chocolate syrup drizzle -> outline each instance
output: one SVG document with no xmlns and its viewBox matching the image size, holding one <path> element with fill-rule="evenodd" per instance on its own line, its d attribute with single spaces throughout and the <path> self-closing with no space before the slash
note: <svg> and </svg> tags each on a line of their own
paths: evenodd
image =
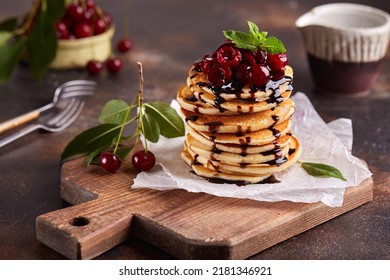
<svg viewBox="0 0 390 280">
<path fill-rule="evenodd" d="M 276 81 L 270 80 L 265 86 L 259 87 L 252 87 L 250 93 L 252 98 L 246 99 L 242 98 L 242 93 L 243 85 L 240 85 L 234 82 L 228 84 L 221 87 L 214 86 L 209 83 L 205 82 L 197 82 L 196 84 L 201 88 L 207 87 L 211 90 L 216 97 L 214 101 L 214 106 L 222 112 L 223 112 L 227 109 L 222 108 L 220 105 L 227 101 L 219 95 L 223 93 L 228 94 L 235 94 L 237 99 L 250 103 L 254 103 L 259 102 L 259 99 L 255 97 L 255 93 L 260 90 L 266 92 L 270 90 L 272 92 L 266 100 L 268 104 L 274 103 L 279 104 L 284 101 L 281 90 L 280 91 L 280 86 L 287 83 L 288 85 L 288 90 L 292 91 L 292 78 L 288 76 L 284 76 L 284 77 Z M 253 107 L 250 107 L 249 111 L 253 111 Z M 241 108 L 237 108 L 239 113 L 241 110 Z"/>
</svg>

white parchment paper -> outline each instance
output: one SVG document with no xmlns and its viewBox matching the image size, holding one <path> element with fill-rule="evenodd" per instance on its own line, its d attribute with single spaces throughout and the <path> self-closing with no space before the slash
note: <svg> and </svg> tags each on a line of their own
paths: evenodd
<svg viewBox="0 0 390 280">
<path fill-rule="evenodd" d="M 176 189 L 174 188 L 184 189 L 190 192 L 202 192 L 218 196 L 250 199 L 270 202 L 288 200 L 286 201 L 313 203 L 320 201 L 332 207 L 342 206 L 345 187 L 357 185 L 372 175 L 368 168 L 357 158 L 351 155 L 353 134 L 351 119 L 339 119 L 327 124 L 322 120 L 305 94 L 298 92 L 292 98 L 296 105 L 296 111 L 293 117 L 292 131 L 298 138 L 302 146 L 302 155 L 300 161 L 305 162 L 313 162 L 329 164 L 339 169 L 348 181 L 344 181 L 334 178 L 314 177 L 307 174 L 298 162 L 286 171 L 275 174 L 275 177 L 281 181 L 280 183 L 266 184 L 254 184 L 239 187 L 233 184 L 214 184 L 190 172 L 191 168 L 185 164 L 180 155 L 183 148 L 184 137 L 171 139 L 161 138 L 157 144 L 148 143 L 148 147 L 155 155 L 158 163 L 150 172 L 141 172 L 134 180 L 133 188 L 147 188 L 161 190 Z"/>
</svg>

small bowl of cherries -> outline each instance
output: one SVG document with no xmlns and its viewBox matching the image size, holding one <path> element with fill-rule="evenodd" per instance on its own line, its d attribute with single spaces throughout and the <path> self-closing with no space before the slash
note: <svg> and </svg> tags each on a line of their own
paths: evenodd
<svg viewBox="0 0 390 280">
<path fill-rule="evenodd" d="M 53 61 L 51 62 L 50 67 L 56 69 L 87 68 L 91 74 L 95 74 L 100 71 L 103 66 L 102 62 L 106 62 L 106 66 L 110 72 L 118 72 L 122 66 L 120 60 L 112 56 L 112 39 L 114 35 L 115 29 L 111 16 L 100 8 L 93 0 L 87 0 L 85 1 L 75 1 L 66 7 L 65 12 L 61 19 L 55 24 L 55 28 L 58 40 L 58 45 L 56 55 Z M 131 47 L 131 41 L 127 40 L 124 44 L 128 51 Z"/>
</svg>

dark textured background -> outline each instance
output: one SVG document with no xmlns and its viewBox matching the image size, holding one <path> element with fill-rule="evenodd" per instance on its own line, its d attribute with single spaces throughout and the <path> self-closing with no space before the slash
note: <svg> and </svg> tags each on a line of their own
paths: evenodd
<svg viewBox="0 0 390 280">
<path fill-rule="evenodd" d="M 342 117 L 352 119 L 354 133 L 353 154 L 366 161 L 374 175 L 374 198 L 372 202 L 279 244 L 252 257 L 252 259 L 390 259 L 390 59 L 390 52 L 388 51 L 380 77 L 369 96 L 352 98 L 319 95 L 314 91 L 300 35 L 293 25 L 297 18 L 315 6 L 333 1 L 312 1 L 284 0 L 262 1 L 258 0 L 224 1 L 199 0 L 195 1 L 159 0 L 129 1 L 130 9 L 126 12 L 123 8 L 123 0 L 98 1 L 102 7 L 113 15 L 117 28 L 115 40 L 122 36 L 122 19 L 128 16 L 130 36 L 135 45 L 134 50 L 123 57 L 125 64 L 123 71 L 117 75 L 104 74 L 91 78 L 85 70 L 59 71 L 49 71 L 41 83 L 33 80 L 25 67 L 20 66 L 8 82 L 0 86 L 0 122 L 37 108 L 51 101 L 54 88 L 65 81 L 76 79 L 93 79 L 100 83 L 95 97 L 90 99 L 77 122 L 64 132 L 53 134 L 36 132 L 0 150 L 0 259 L 63 259 L 61 255 L 35 240 L 35 219 L 38 215 L 68 206 L 59 196 L 60 168 L 60 154 L 68 142 L 81 131 L 96 124 L 99 112 L 105 102 L 113 98 L 134 99 L 138 86 L 136 60 L 143 62 L 145 77 L 145 100 L 160 100 L 168 102 L 175 97 L 177 89 L 184 83 L 189 67 L 195 59 L 212 50 L 224 39 L 221 31 L 228 29 L 247 30 L 246 20 L 251 20 L 270 33 L 278 36 L 285 44 L 288 50 L 289 63 L 294 69 L 294 90 L 306 93 L 324 120 L 329 121 Z M 98 257 L 98 259 L 169 259 L 173 257 L 140 240 L 131 238 L 124 243 Z M 33 1 L 13 0 L 0 0 L 0 20 L 13 15 L 19 15 L 28 10 Z M 390 1 L 353 1 L 367 4 L 390 12 Z"/>
</svg>

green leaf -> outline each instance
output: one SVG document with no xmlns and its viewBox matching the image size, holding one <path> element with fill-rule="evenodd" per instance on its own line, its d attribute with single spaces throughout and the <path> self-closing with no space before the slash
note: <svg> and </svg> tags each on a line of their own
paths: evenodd
<svg viewBox="0 0 390 280">
<path fill-rule="evenodd" d="M 57 47 L 57 39 L 53 21 L 51 19 L 46 12 L 41 11 L 38 16 L 34 25 L 28 37 L 27 46 L 27 53 L 29 68 L 34 78 L 41 79 L 48 68 L 51 61 L 55 58 Z"/>
<path fill-rule="evenodd" d="M 102 109 L 101 113 L 99 117 L 99 121 L 101 124 L 105 124 L 109 123 L 114 124 L 122 124 L 128 120 L 130 116 L 131 115 L 127 113 L 130 109 L 129 105 L 125 102 L 126 101 L 114 99 L 107 102 Z M 127 120 L 123 120 L 127 117 Z"/>
<path fill-rule="evenodd" d="M 26 43 L 26 37 L 18 37 L 7 41 L 7 43 L 0 46 L 0 84 L 8 80 L 19 61 L 25 49 Z"/>
<path fill-rule="evenodd" d="M 13 34 L 12 32 L 4 31 L 0 30 L 0 47 L 5 44 L 12 38 Z"/>
<path fill-rule="evenodd" d="M 256 35 L 259 33 L 260 33 L 258 26 L 255 23 L 248 21 L 249 31 L 251 34 Z"/>
<path fill-rule="evenodd" d="M 16 17 L 12 17 L 5 20 L 0 23 L 0 30 L 7 31 L 13 31 L 16 27 L 18 20 Z"/>
<path fill-rule="evenodd" d="M 229 30 L 223 32 L 226 38 L 231 40 L 236 44 L 238 48 L 248 49 L 254 51 L 258 49 L 257 43 L 257 39 L 251 34 L 246 33 L 244 32 Z"/>
<path fill-rule="evenodd" d="M 259 49 L 263 49 L 272 54 L 284 53 L 286 50 L 283 44 L 280 40 L 273 36 L 268 36 L 268 33 L 264 31 L 260 32 L 258 26 L 252 22 L 248 21 L 249 33 L 231 30 L 223 31 L 226 38 L 233 41 L 237 46 L 239 48 L 255 51 Z"/>
<path fill-rule="evenodd" d="M 274 36 L 270 36 L 266 38 L 266 42 L 262 45 L 262 48 L 268 52 L 268 53 L 275 54 L 283 53 L 287 51 L 285 47 L 281 41 L 275 37 Z"/>
<path fill-rule="evenodd" d="M 145 108 L 145 112 L 151 115 L 157 121 L 159 128 L 160 134 L 168 138 L 172 138 L 182 136 L 185 134 L 185 130 L 184 123 L 182 119 L 178 114 L 175 109 L 174 109 L 168 104 L 161 102 L 156 102 L 144 103 Z"/>
<path fill-rule="evenodd" d="M 99 163 L 99 157 L 102 152 L 109 148 L 110 147 L 102 147 L 98 149 L 92 152 L 91 152 L 85 157 L 84 162 L 86 164 L 93 164 L 98 165 Z"/>
<path fill-rule="evenodd" d="M 100 155 L 102 152 L 110 149 L 110 147 L 102 147 L 90 153 L 85 157 L 84 162 L 86 164 L 100 165 L 99 164 L 99 159 Z M 135 146 L 134 144 L 128 147 L 120 147 L 116 150 L 115 154 L 123 161 L 133 149 Z"/>
<path fill-rule="evenodd" d="M 153 116 L 145 111 L 146 112 L 142 114 L 140 119 L 142 128 L 142 132 L 145 138 L 151 142 L 153 143 L 157 143 L 159 139 L 160 131 L 159 126 L 157 122 Z"/>
<path fill-rule="evenodd" d="M 78 155 L 83 155 L 88 154 L 94 152 L 99 149 L 104 148 L 110 147 L 114 141 L 118 136 L 120 130 L 120 126 L 115 124 L 103 124 L 86 130 L 78 135 L 72 140 L 69 143 L 64 150 L 61 156 L 62 160 Z"/>
<path fill-rule="evenodd" d="M 342 180 L 347 181 L 343 176 L 341 172 L 336 168 L 332 166 L 324 164 L 318 163 L 308 162 L 304 162 L 303 161 L 302 166 L 307 173 L 313 176 L 320 177 L 325 176 L 330 177 L 334 177 Z"/>
<path fill-rule="evenodd" d="M 124 160 L 127 156 L 133 149 L 135 146 L 135 144 L 132 145 L 128 147 L 119 147 L 116 151 L 116 155 L 122 160 Z"/>
<path fill-rule="evenodd" d="M 47 2 L 47 12 L 48 16 L 52 19 L 50 20 L 55 23 L 56 22 L 61 19 L 65 11 L 65 0 L 58 0 L 52 1 L 54 0 L 45 1 Z"/>
</svg>

